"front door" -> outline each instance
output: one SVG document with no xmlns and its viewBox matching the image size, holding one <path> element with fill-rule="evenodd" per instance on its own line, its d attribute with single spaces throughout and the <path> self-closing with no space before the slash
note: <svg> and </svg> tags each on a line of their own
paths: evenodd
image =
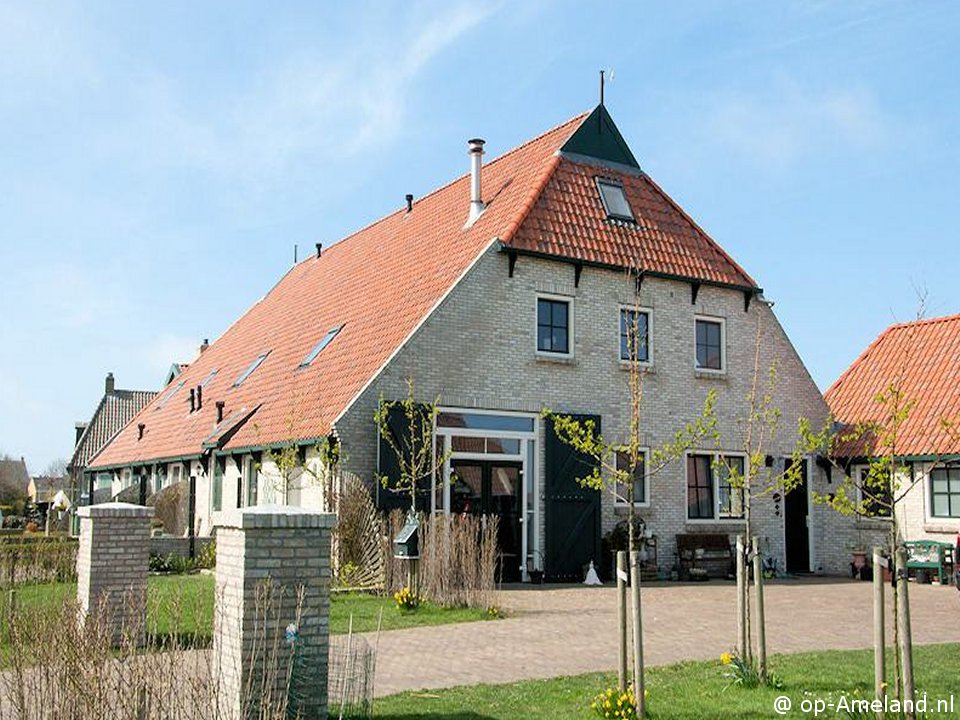
<svg viewBox="0 0 960 720">
<path fill-rule="evenodd" d="M 499 518 L 498 541 L 500 556 L 497 576 L 506 582 L 518 582 L 521 577 L 521 530 L 522 464 L 518 462 L 475 460 L 451 460 L 450 513 L 455 514 L 493 515 Z"/>
<path fill-rule="evenodd" d="M 809 524 L 809 517 L 807 464 L 804 459 L 802 471 L 802 482 L 786 494 L 784 510 L 786 557 L 786 571 L 792 573 L 810 573 Z"/>
</svg>

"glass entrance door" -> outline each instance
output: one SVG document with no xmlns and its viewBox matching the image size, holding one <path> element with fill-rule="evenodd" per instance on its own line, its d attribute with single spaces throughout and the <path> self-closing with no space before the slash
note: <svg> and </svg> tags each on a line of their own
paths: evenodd
<svg viewBox="0 0 960 720">
<path fill-rule="evenodd" d="M 451 460 L 450 512 L 480 515 L 494 515 L 499 518 L 498 543 L 500 552 L 498 574 L 505 582 L 519 581 L 521 577 L 522 553 L 521 518 L 523 490 L 522 473 L 522 463 L 491 460 Z"/>
</svg>

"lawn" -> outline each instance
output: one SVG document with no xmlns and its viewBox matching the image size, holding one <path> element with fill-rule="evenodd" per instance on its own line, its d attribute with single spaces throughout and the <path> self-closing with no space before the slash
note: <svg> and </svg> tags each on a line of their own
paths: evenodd
<svg viewBox="0 0 960 720">
<path fill-rule="evenodd" d="M 788 717 L 814 717 L 813 712 L 805 713 L 798 710 L 802 701 L 818 698 L 836 703 L 842 694 L 860 693 L 859 697 L 872 697 L 873 673 L 872 651 L 830 651 L 772 657 L 771 667 L 783 681 L 783 689 L 761 688 L 751 690 L 731 687 L 719 662 L 691 662 L 647 670 L 649 715 L 656 720 L 702 720 L 734 718 L 777 718 L 772 705 L 778 696 L 787 695 L 794 706 Z M 594 694 L 617 682 L 615 674 L 590 674 L 542 681 L 528 681 L 505 685 L 482 685 L 395 695 L 376 701 L 376 717 L 382 720 L 412 720 L 416 718 L 432 718 L 436 720 L 503 720 L 523 717 L 559 720 L 597 717 L 589 707 Z M 915 647 L 917 688 L 927 693 L 931 702 L 925 717 L 960 718 L 960 644 Z M 949 699 L 952 692 L 956 695 L 953 713 L 936 713 L 936 699 Z M 827 708 L 818 717 L 845 718 L 849 715 Z"/>
<path fill-rule="evenodd" d="M 155 575 L 148 579 L 148 628 L 150 632 L 166 636 L 176 633 L 185 638 L 195 638 L 201 642 L 209 642 L 212 635 L 214 596 L 214 580 L 212 575 L 195 574 L 191 575 Z M 331 632 L 335 634 L 347 633 L 352 614 L 354 632 L 376 631 L 381 607 L 383 611 L 382 630 L 389 630 L 427 625 L 434 625 L 481 620 L 487 618 L 483 610 L 438 607 L 428 604 L 411 613 L 398 611 L 390 597 L 356 593 L 341 594 L 334 593 L 331 600 L 330 623 Z M 24 585 L 16 591 L 17 605 L 27 611 L 55 611 L 66 601 L 76 597 L 76 583 Z M 6 617 L 7 592 L 0 593 L 0 617 Z"/>
</svg>

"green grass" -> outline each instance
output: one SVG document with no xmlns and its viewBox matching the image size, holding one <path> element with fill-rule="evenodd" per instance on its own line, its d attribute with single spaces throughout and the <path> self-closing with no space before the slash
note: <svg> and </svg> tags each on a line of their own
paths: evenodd
<svg viewBox="0 0 960 720">
<path fill-rule="evenodd" d="M 214 578 L 210 575 L 152 575 L 148 581 L 148 630 L 166 637 L 176 633 L 182 638 L 208 643 L 212 636 L 214 597 Z M 333 634 L 347 633 L 352 614 L 354 632 L 376 631 L 381 608 L 383 612 L 382 630 L 483 620 L 487 617 L 484 611 L 473 609 L 447 608 L 426 604 L 414 612 L 401 612 L 395 607 L 392 598 L 359 593 L 334 594 L 331 601 L 330 627 Z M 63 603 L 76 597 L 76 583 L 24 585 L 16 591 L 17 605 L 26 611 L 56 611 Z M 0 594 L 0 617 L 5 617 L 8 595 L 5 591 Z M 7 640 L 0 630 L 0 645 Z"/>
<path fill-rule="evenodd" d="M 803 697 L 837 701 L 841 694 L 860 693 L 862 697 L 872 697 L 873 673 L 872 651 L 828 651 L 771 658 L 771 669 L 782 678 L 784 685 L 781 690 L 763 687 L 750 690 L 731 687 L 719 662 L 690 662 L 647 670 L 648 712 L 654 720 L 703 720 L 737 718 L 770 720 L 779 716 L 773 712 L 773 700 L 782 694 L 791 698 L 794 708 L 786 717 L 814 717 L 798 710 Z M 542 681 L 529 681 L 503 685 L 481 685 L 395 695 L 376 701 L 376 716 L 382 720 L 412 720 L 416 718 L 432 718 L 436 720 L 503 720 L 521 717 L 569 720 L 597 717 L 589 707 L 594 695 L 617 682 L 615 674 L 590 674 Z M 960 644 L 916 647 L 914 653 L 918 690 L 927 692 L 930 700 L 949 699 L 951 693 L 956 695 L 953 714 L 936 714 L 934 701 L 925 717 L 960 717 Z M 845 712 L 837 714 L 828 709 L 818 717 L 847 719 Z"/>
</svg>

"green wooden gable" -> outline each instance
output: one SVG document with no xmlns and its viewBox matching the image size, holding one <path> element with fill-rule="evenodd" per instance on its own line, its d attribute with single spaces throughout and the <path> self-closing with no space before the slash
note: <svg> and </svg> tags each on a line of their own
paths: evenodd
<svg viewBox="0 0 960 720">
<path fill-rule="evenodd" d="M 586 156 L 640 169 L 639 164 L 603 104 L 597 106 L 594 110 L 562 147 L 561 152 Z"/>
</svg>

